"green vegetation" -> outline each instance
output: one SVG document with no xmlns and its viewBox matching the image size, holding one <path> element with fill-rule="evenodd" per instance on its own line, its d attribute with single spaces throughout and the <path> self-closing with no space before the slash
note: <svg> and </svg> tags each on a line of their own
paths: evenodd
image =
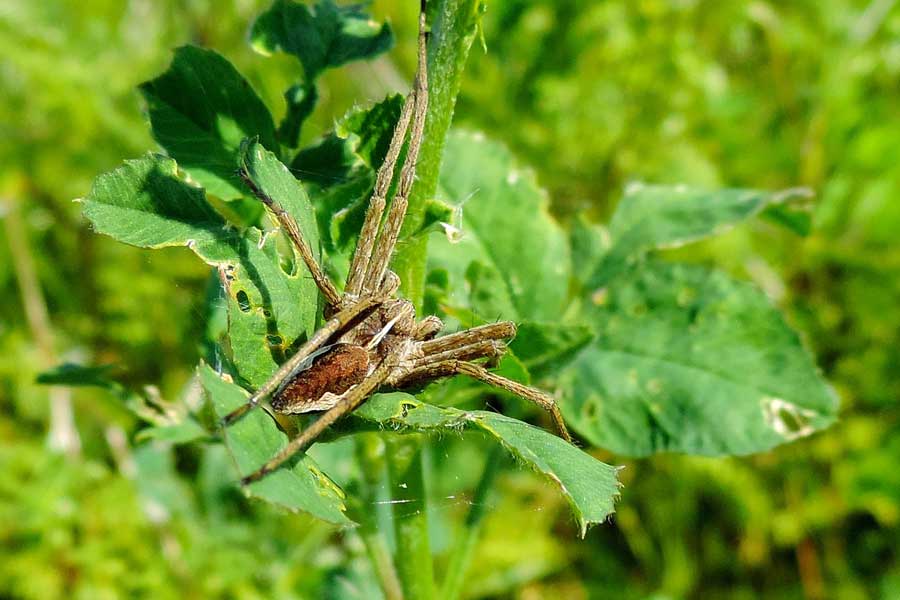
<svg viewBox="0 0 900 600">
<path fill-rule="evenodd" d="M 321 3 L 111 3 L 27 3 L 0 10 L 0 159 L 0 281 L 7 299 L 0 307 L 0 595 L 13 598 L 226 597 L 425 597 L 438 588 L 445 597 L 894 597 L 900 588 L 897 554 L 900 481 L 896 482 L 900 249 L 896 242 L 900 115 L 896 112 L 900 12 L 891 1 L 775 4 L 762 2 L 431 2 L 433 95 L 419 174 L 395 263 L 406 295 L 456 328 L 503 318 L 521 323 L 500 373 L 556 392 L 580 449 L 547 432 L 545 415 L 513 398 L 459 377 L 418 393 L 378 395 L 296 463 L 249 487 L 256 499 L 243 495 L 234 481 L 272 455 L 286 435 L 260 410 L 223 433 L 217 418 L 239 403 L 317 326 L 317 292 L 237 174 L 240 169 L 295 216 L 336 282 L 343 279 L 370 191 L 414 66 L 415 5 L 392 0 L 361 8 Z"/>
</svg>

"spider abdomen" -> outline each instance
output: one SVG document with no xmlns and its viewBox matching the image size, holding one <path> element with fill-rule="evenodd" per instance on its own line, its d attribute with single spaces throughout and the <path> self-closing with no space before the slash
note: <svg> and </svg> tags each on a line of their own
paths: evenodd
<svg viewBox="0 0 900 600">
<path fill-rule="evenodd" d="M 273 395 L 271 403 L 274 410 L 284 414 L 295 414 L 328 409 L 332 407 L 339 396 L 364 379 L 368 372 L 369 360 L 368 353 L 364 347 L 354 344 L 341 343 L 333 346 L 315 358 L 309 367 L 297 373 L 289 380 Z"/>
</svg>

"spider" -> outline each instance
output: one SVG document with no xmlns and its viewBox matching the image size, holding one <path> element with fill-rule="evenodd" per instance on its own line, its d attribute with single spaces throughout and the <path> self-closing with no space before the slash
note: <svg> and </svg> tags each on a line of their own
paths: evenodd
<svg viewBox="0 0 900 600">
<path fill-rule="evenodd" d="M 515 323 L 507 321 L 487 324 L 437 338 L 444 324 L 436 315 L 417 320 L 412 302 L 396 296 L 401 281 L 388 267 L 407 208 L 423 134 L 428 104 L 426 0 L 420 4 L 418 43 L 418 66 L 413 86 L 405 100 L 387 152 L 379 171 L 342 295 L 316 261 L 295 220 L 253 182 L 246 171 L 239 172 L 249 189 L 271 212 L 300 255 L 325 300 L 325 324 L 241 406 L 222 419 L 226 427 L 271 396 L 271 409 L 284 415 L 317 411 L 326 411 L 265 464 L 241 480 L 243 485 L 262 479 L 309 445 L 328 427 L 357 408 L 381 388 L 404 389 L 461 373 L 529 400 L 548 411 L 562 438 L 572 441 L 554 399 L 543 392 L 490 372 L 486 367 L 494 365 L 505 352 L 505 343 L 516 335 Z M 408 132 L 409 143 L 396 192 L 384 219 L 388 191 Z"/>
</svg>

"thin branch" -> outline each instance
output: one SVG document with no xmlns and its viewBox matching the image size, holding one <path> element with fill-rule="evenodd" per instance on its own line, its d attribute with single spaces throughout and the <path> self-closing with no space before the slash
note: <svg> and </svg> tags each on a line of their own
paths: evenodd
<svg viewBox="0 0 900 600">
<path fill-rule="evenodd" d="M 52 328 L 45 301 L 36 273 L 36 269 L 22 219 L 18 209 L 18 202 L 12 198 L 6 198 L 3 203 L 5 207 L 4 223 L 22 303 L 29 329 L 39 351 L 43 369 L 55 366 L 59 362 L 54 347 Z M 80 453 L 81 446 L 80 439 L 74 420 L 70 389 L 53 385 L 49 390 L 50 410 L 50 421 L 48 435 L 48 444 L 51 449 L 73 456 Z"/>
</svg>

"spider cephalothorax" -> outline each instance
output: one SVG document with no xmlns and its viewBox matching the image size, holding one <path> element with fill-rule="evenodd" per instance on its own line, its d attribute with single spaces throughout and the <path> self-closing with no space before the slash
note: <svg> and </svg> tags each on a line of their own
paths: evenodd
<svg viewBox="0 0 900 600">
<path fill-rule="evenodd" d="M 400 281 L 388 268 L 405 215 L 423 135 L 428 103 L 425 6 L 423 0 L 419 19 L 418 68 L 414 85 L 405 102 L 384 161 L 379 170 L 343 293 L 339 293 L 317 262 L 293 218 L 255 185 L 248 173 L 240 172 L 249 189 L 268 207 L 304 261 L 325 300 L 327 322 L 253 394 L 247 403 L 224 418 L 227 426 L 272 394 L 272 409 L 283 414 L 326 411 L 264 466 L 242 480 L 246 483 L 260 479 L 307 446 L 336 420 L 354 410 L 380 388 L 409 388 L 448 376 L 463 374 L 508 391 L 538 404 L 550 413 L 561 436 L 570 439 L 556 403 L 547 394 L 487 371 L 504 353 L 507 341 L 516 335 L 513 322 L 497 322 L 436 338 L 444 324 L 434 315 L 418 320 L 412 303 L 396 296 Z M 408 147 L 396 191 L 385 217 L 388 193 L 399 156 L 408 136 Z"/>
<path fill-rule="evenodd" d="M 321 348 L 313 354 L 282 382 L 272 396 L 271 406 L 280 413 L 289 414 L 326 410 L 334 406 L 341 395 L 368 376 L 375 366 L 394 354 L 400 359 L 393 375 L 385 383 L 396 383 L 403 370 L 402 364 L 412 364 L 424 354 L 417 343 L 433 338 L 443 325 L 438 318 L 427 319 L 420 323 L 416 323 L 414 307 L 408 300 L 396 298 L 384 302 L 352 327 L 334 343 Z"/>
</svg>

